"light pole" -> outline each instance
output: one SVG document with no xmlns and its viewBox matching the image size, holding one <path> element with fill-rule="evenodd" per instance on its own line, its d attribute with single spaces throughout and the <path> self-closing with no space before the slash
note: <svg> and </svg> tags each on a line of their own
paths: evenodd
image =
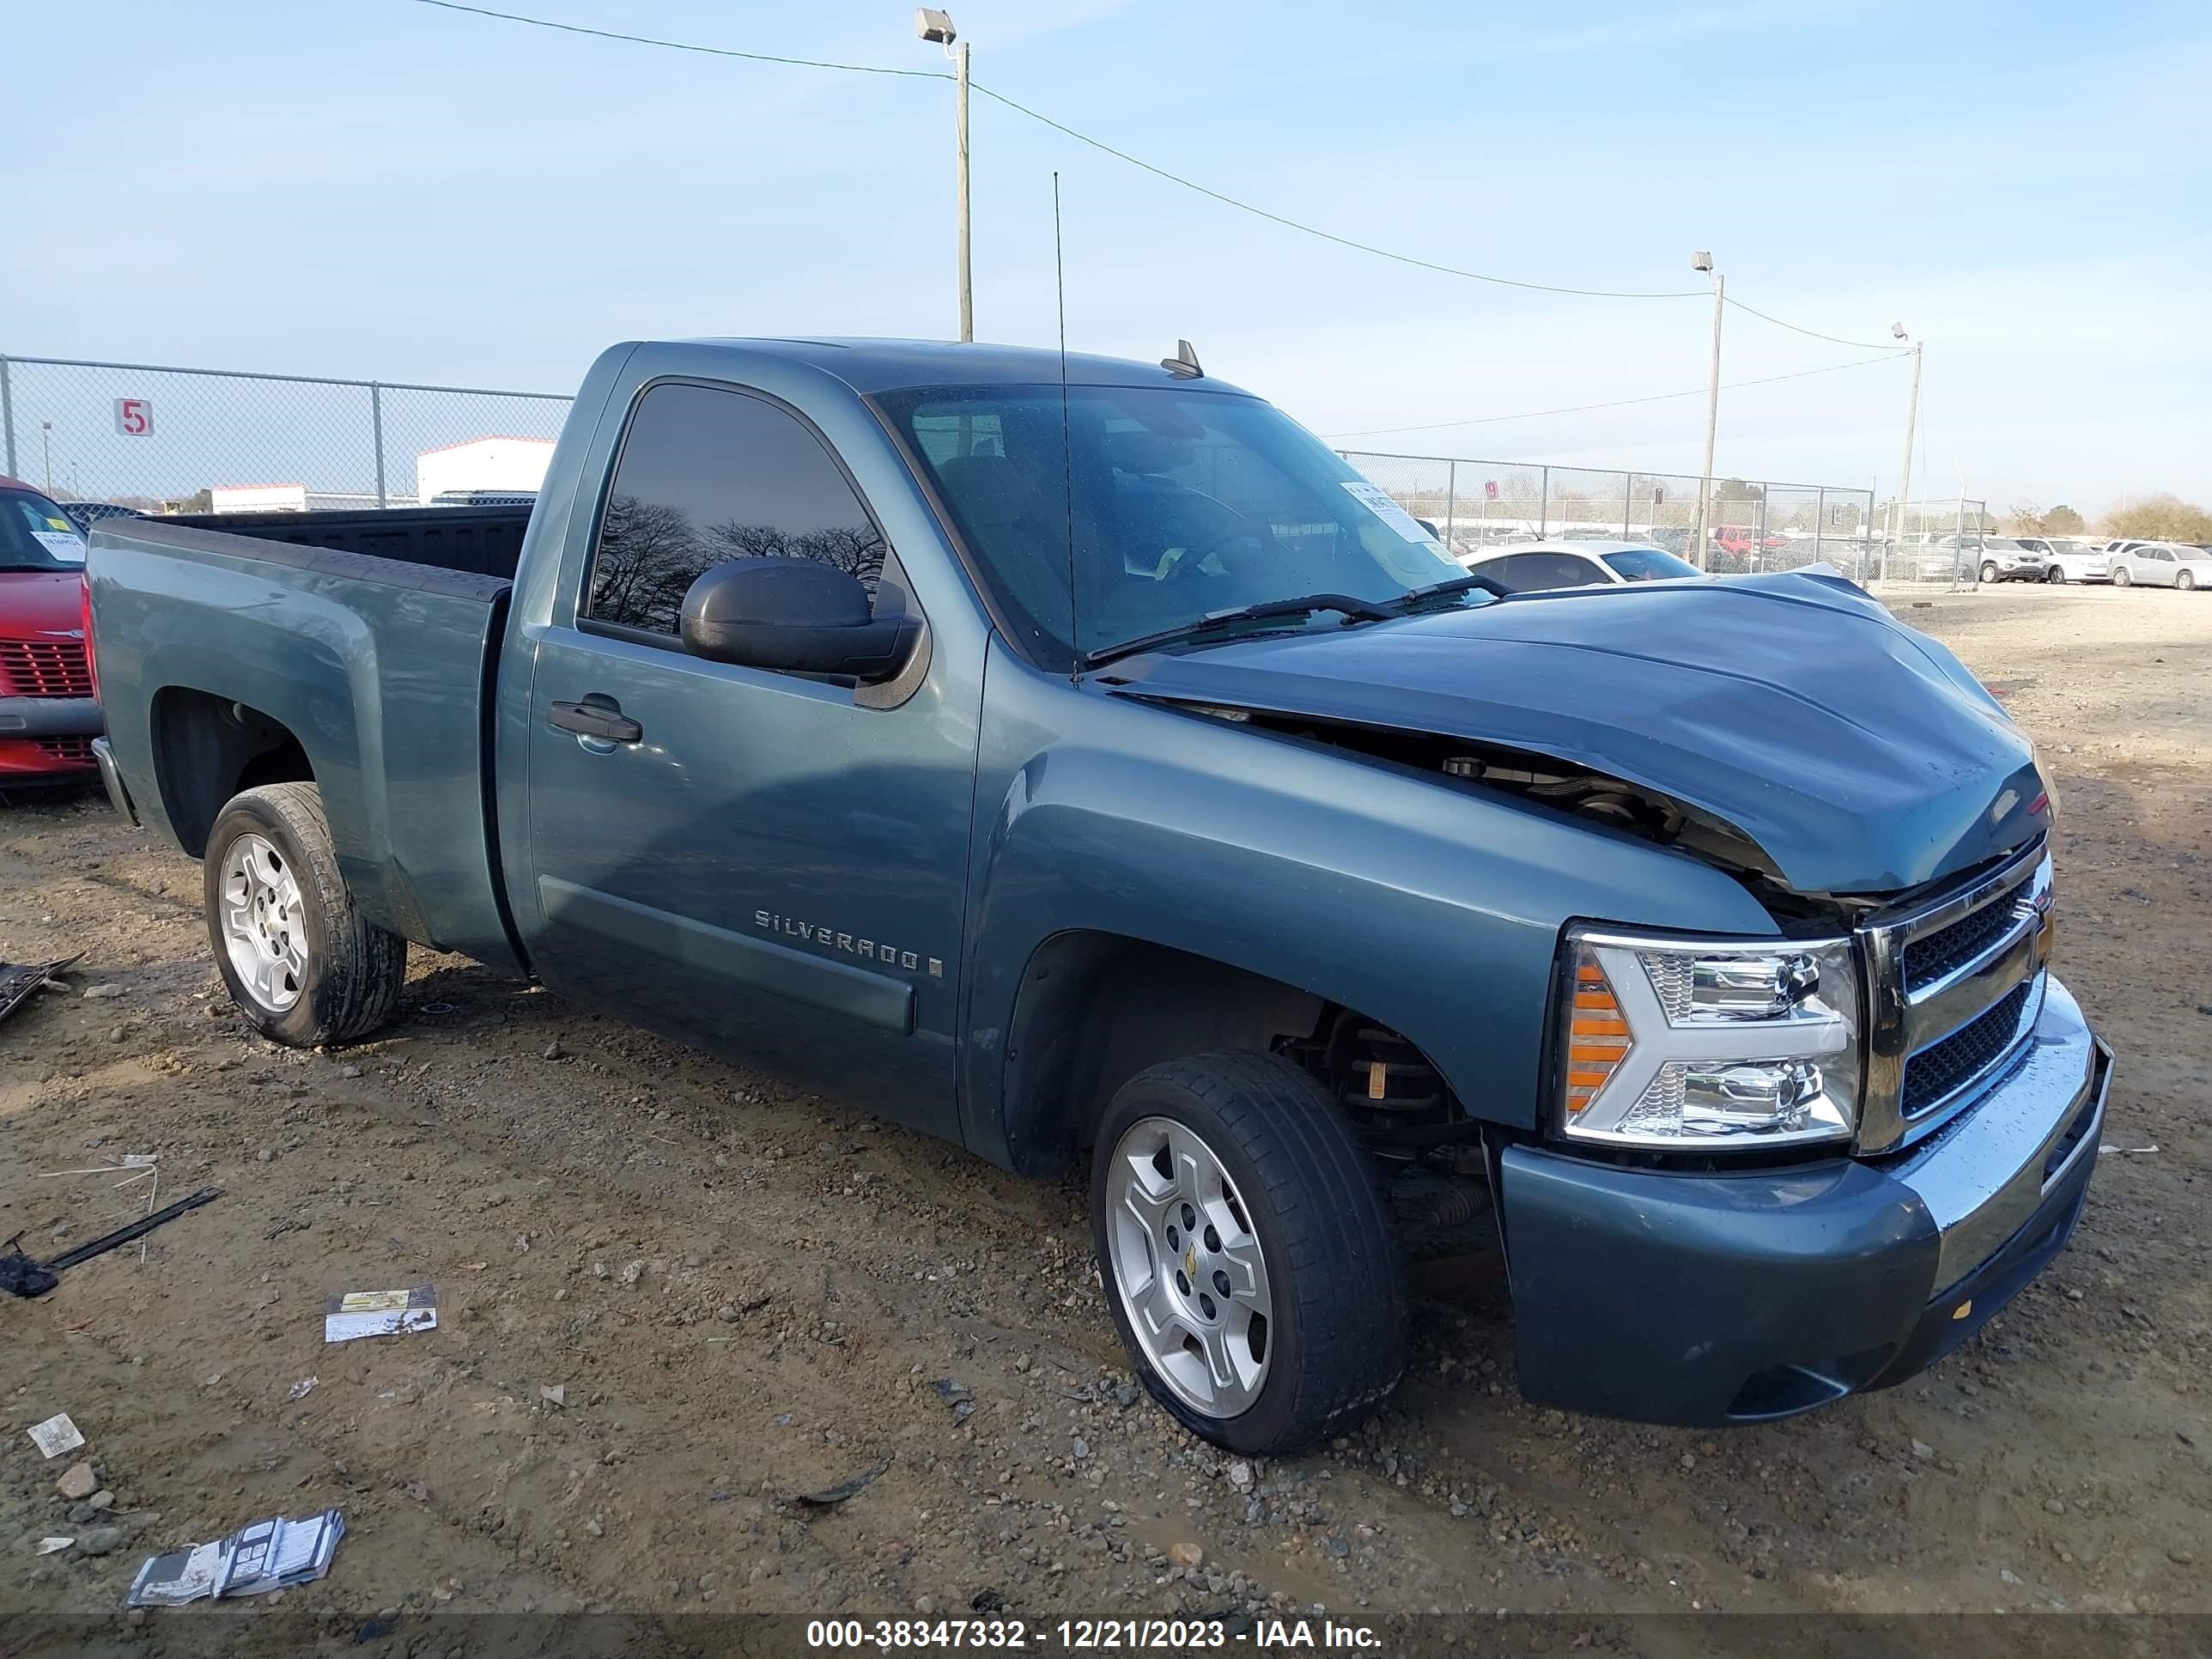
<svg viewBox="0 0 2212 1659">
<path fill-rule="evenodd" d="M 969 118 L 969 44 L 959 40 L 950 14 L 941 9 L 918 7 L 915 20 L 916 34 L 921 39 L 945 47 L 956 65 L 957 231 L 958 297 L 961 342 L 972 342 L 974 337 L 970 271 L 970 211 Z"/>
<path fill-rule="evenodd" d="M 45 492 L 51 497 L 52 491 L 50 440 L 52 420 L 42 420 L 40 424 Z"/>
<path fill-rule="evenodd" d="M 1911 340 L 1913 367 L 1897 500 L 1892 516 L 1891 532 L 1881 566 L 1881 579 L 1887 581 L 1889 549 L 1902 549 L 1911 474 L 1912 454 L 1922 368 L 1922 341 Z M 1904 342 L 1909 336 L 1899 321 L 1893 325 L 1893 337 Z"/>
<path fill-rule="evenodd" d="M 1701 570 L 1706 567 L 1708 544 L 1708 511 L 1713 487 L 1713 471 L 1721 369 L 1721 341 L 1725 290 L 1725 276 L 1714 270 L 1711 253 L 1700 250 L 1693 254 L 1693 270 L 1712 276 L 1714 290 L 1708 404 L 1700 495 L 1697 519 L 1695 562 Z"/>
</svg>

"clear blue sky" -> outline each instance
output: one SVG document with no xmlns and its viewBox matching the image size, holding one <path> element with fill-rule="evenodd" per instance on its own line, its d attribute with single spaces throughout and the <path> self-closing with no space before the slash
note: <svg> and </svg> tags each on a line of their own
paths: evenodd
<svg viewBox="0 0 2212 1659">
<path fill-rule="evenodd" d="M 1710 247 L 1742 301 L 1828 334 L 1881 342 L 1898 319 L 1928 340 L 1923 478 L 1932 489 L 2102 508 L 2124 491 L 2212 496 L 2212 8 L 2202 3 L 1838 0 L 1322 4 L 1299 0 L 958 0 L 978 80 L 1097 137 L 1270 210 L 1439 262 L 1541 282 L 1627 289 L 1694 288 L 1689 251 Z M 950 85 L 723 61 L 548 33 L 393 0 L 77 1 L 14 9 L 0 129 L 16 201 L 0 251 L 0 350 L 566 390 L 601 344 L 637 335 L 811 332 L 948 335 L 953 328 Z M 1332 246 L 1208 202 L 978 99 L 975 112 L 976 316 L 981 337 L 1043 343 L 1054 336 L 1049 175 L 1062 173 L 1072 343 L 1150 358 L 1190 337 L 1211 371 L 1267 393 L 1324 434 L 1522 412 L 1701 387 L 1706 369 L 1706 301 L 1575 300 L 1468 283 Z M 1907 383 L 1894 363 L 1724 395 L 1717 471 L 1747 476 L 1893 486 Z M 505 0 L 502 9 L 730 46 L 926 70 L 943 65 L 896 0 L 793 6 L 736 0 Z M 1695 471 L 1703 398 L 1342 441 L 1378 448 Z M 1867 356 L 1729 313 L 1726 378 L 1780 374 Z"/>
</svg>

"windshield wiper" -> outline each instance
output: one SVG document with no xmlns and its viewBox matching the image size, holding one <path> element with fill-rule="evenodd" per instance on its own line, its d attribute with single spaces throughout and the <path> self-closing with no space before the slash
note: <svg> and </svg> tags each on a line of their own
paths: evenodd
<svg viewBox="0 0 2212 1659">
<path fill-rule="evenodd" d="M 1505 598 L 1510 591 L 1490 577 L 1470 574 L 1412 590 L 1383 604 L 1389 614 L 1395 617 L 1410 614 L 1422 606 L 1424 603 L 1442 598 L 1456 597 L 1471 591 L 1481 591 L 1498 598 Z"/>
<path fill-rule="evenodd" d="M 1220 629 L 1249 622 L 1306 617 L 1326 611 L 1339 612 L 1352 622 L 1386 621 L 1396 613 L 1376 604 L 1340 593 L 1322 592 L 1304 596 L 1264 602 L 1206 613 L 1189 623 L 1087 652 L 1081 659 L 1086 668 L 1097 667 L 1112 660 L 1163 646 L 1196 639 Z"/>
</svg>

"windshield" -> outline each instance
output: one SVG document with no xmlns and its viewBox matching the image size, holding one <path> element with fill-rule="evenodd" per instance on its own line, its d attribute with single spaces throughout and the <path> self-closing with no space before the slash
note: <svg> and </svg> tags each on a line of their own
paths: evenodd
<svg viewBox="0 0 2212 1659">
<path fill-rule="evenodd" d="M 1601 557 L 1626 582 L 1698 577 L 1704 574 L 1688 562 L 1668 553 L 1655 549 L 1639 549 L 1607 552 Z"/>
<path fill-rule="evenodd" d="M 921 389 L 885 394 L 878 400 L 925 467 L 1006 618 L 1038 659 L 1056 667 L 1138 637 L 1188 625 L 1212 612 L 1321 592 L 1376 603 L 1465 574 L 1417 520 L 1285 416 L 1254 398 L 1178 388 L 1070 386 L 1065 397 L 1056 386 Z M 1345 626 L 1340 613 L 1309 620 L 1268 618 L 1269 628 Z"/>
<path fill-rule="evenodd" d="M 0 572 L 45 571 L 82 567 L 85 560 L 86 539 L 55 504 L 27 490 L 0 489 Z"/>
<path fill-rule="evenodd" d="M 1981 544 L 1984 551 L 2006 552 L 2019 552 L 2027 550 L 2019 540 L 1998 538 L 1984 538 Z"/>
</svg>

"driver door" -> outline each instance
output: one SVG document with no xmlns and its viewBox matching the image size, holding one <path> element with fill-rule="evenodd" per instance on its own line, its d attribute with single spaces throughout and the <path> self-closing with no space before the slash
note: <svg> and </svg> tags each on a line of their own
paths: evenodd
<svg viewBox="0 0 2212 1659">
<path fill-rule="evenodd" d="M 682 647 L 678 612 L 690 584 L 713 564 L 746 554 L 822 559 L 861 578 L 878 610 L 916 608 L 875 520 L 842 463 L 812 427 L 780 401 L 728 386 L 669 380 L 647 386 L 634 404 L 572 616 L 556 610 L 538 645 L 528 737 L 529 945 L 538 973 L 555 991 L 848 1097 L 919 1128 L 957 1139 L 951 1073 L 977 712 L 927 675 L 898 701 L 824 679 L 700 659 Z"/>
</svg>

